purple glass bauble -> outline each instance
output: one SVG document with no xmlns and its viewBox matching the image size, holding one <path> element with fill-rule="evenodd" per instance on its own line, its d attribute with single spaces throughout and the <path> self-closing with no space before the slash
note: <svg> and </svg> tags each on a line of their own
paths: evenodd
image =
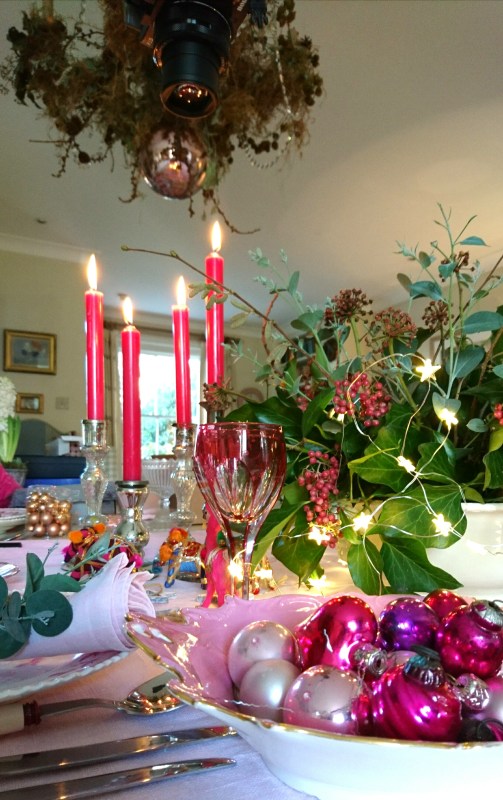
<svg viewBox="0 0 503 800">
<path fill-rule="evenodd" d="M 150 141 L 140 155 L 140 168 L 147 184 L 157 193 L 168 199 L 188 199 L 201 188 L 206 176 L 207 159 L 204 146 L 196 134 L 189 130 L 180 134 L 161 128 L 154 132 Z"/>
<path fill-rule="evenodd" d="M 227 662 L 229 673 L 234 684 L 239 688 L 243 676 L 255 662 L 272 659 L 281 659 L 297 664 L 299 660 L 298 646 L 293 633 L 280 623 L 267 620 L 258 620 L 247 625 L 235 636 L 231 643 L 228 654 Z"/>
<path fill-rule="evenodd" d="M 412 660 L 407 664 L 394 667 L 387 671 L 373 684 L 372 707 L 374 734 L 378 736 L 408 740 L 440 741 L 451 742 L 456 741 L 462 724 L 461 704 L 445 679 L 445 674 L 440 667 L 410 667 Z"/>
<path fill-rule="evenodd" d="M 439 620 L 435 612 L 421 600 L 413 597 L 400 597 L 390 602 L 384 609 L 379 618 L 379 643 L 389 650 L 409 650 L 418 645 L 431 648 L 435 640 L 435 634 L 439 624 Z"/>
<path fill-rule="evenodd" d="M 254 663 L 242 677 L 239 693 L 239 710 L 250 715 L 275 721 L 282 721 L 283 713 L 282 707 L 286 693 L 299 674 L 299 668 L 290 662 L 279 659 L 270 659 Z"/>
<path fill-rule="evenodd" d="M 496 675 L 501 667 L 503 658 L 503 612 L 494 604 L 484 600 L 472 602 L 469 606 L 460 607 L 449 614 L 441 623 L 436 636 L 436 648 L 446 672 L 456 677 L 464 673 L 473 673 L 483 679 Z"/>
<path fill-rule="evenodd" d="M 424 602 L 436 613 L 439 619 L 443 619 L 449 613 L 459 607 L 468 605 L 465 599 L 460 596 L 448 590 L 442 589 L 438 589 L 431 592 L 424 598 Z"/>
<path fill-rule="evenodd" d="M 348 595 L 342 595 L 330 599 L 316 610 L 310 617 L 294 630 L 300 649 L 303 669 L 320 664 L 324 664 L 343 669 L 352 669 L 356 666 L 355 653 L 359 646 L 365 643 L 374 644 L 377 633 L 377 620 L 371 607 L 359 597 Z"/>
<path fill-rule="evenodd" d="M 369 690 L 353 672 L 340 670 L 326 665 L 312 666 L 300 674 L 290 687 L 285 697 L 283 719 L 285 723 L 307 728 L 312 728 L 335 733 L 358 735 L 369 734 L 371 730 L 371 715 Z"/>
</svg>

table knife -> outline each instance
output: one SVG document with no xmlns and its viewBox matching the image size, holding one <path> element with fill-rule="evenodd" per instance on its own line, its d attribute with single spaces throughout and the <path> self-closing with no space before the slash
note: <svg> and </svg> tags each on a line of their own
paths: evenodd
<svg viewBox="0 0 503 800">
<path fill-rule="evenodd" d="M 57 769 L 96 764 L 113 760 L 132 755 L 155 751 L 186 743 L 236 735 L 236 730 L 226 726 L 210 726 L 136 737 L 65 748 L 0 757 L 0 777 L 13 777 Z"/>
<path fill-rule="evenodd" d="M 212 769 L 233 766 L 237 763 L 233 760 L 225 758 L 210 758 L 206 759 L 195 759 L 111 773 L 65 781 L 60 781 L 49 784 L 39 784 L 29 787 L 0 791 L 0 800 L 77 800 L 88 797 L 101 797 L 106 794 L 175 777 L 202 772 Z"/>
</svg>

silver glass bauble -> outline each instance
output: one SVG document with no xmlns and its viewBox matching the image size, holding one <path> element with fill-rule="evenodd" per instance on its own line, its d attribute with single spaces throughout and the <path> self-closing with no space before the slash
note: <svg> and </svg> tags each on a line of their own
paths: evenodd
<svg viewBox="0 0 503 800">
<path fill-rule="evenodd" d="M 201 188 L 206 175 L 207 159 L 204 146 L 195 133 L 188 131 L 181 134 L 161 128 L 154 132 L 150 141 L 140 155 L 140 168 L 147 184 L 157 193 L 168 199 L 188 199 Z"/>
</svg>

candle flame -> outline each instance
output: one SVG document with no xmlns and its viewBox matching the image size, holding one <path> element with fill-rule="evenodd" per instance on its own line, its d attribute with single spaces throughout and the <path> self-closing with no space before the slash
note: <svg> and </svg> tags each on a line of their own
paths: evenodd
<svg viewBox="0 0 503 800">
<path fill-rule="evenodd" d="M 126 325 L 133 325 L 133 307 L 131 299 L 129 296 L 126 296 L 123 301 L 122 305 L 122 309 L 124 321 Z"/>
<path fill-rule="evenodd" d="M 186 291 L 185 282 L 183 276 L 180 276 L 177 283 L 177 289 L 176 293 L 177 299 L 177 306 L 181 308 L 182 307 L 186 307 Z"/>
<path fill-rule="evenodd" d="M 87 277 L 89 288 L 93 291 L 97 291 L 97 270 L 96 259 L 94 254 L 92 254 L 89 259 L 87 267 Z"/>
<path fill-rule="evenodd" d="M 213 252 L 219 252 L 221 248 L 221 231 L 220 226 L 218 221 L 215 221 L 212 227 L 211 236 L 211 244 Z"/>
</svg>

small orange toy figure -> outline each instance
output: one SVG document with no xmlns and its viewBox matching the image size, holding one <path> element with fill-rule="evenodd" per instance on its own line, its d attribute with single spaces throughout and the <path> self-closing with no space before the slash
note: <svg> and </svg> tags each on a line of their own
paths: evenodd
<svg viewBox="0 0 503 800">
<path fill-rule="evenodd" d="M 166 540 L 162 544 L 159 551 L 159 561 L 162 566 L 167 565 L 167 575 L 165 585 L 168 588 L 172 586 L 176 577 L 176 572 L 181 560 L 183 553 L 183 549 L 188 539 L 189 535 L 185 529 L 175 527 L 171 529 Z"/>
<path fill-rule="evenodd" d="M 207 582 L 206 596 L 202 604 L 203 607 L 209 607 L 216 593 L 218 606 L 223 606 L 226 594 L 231 594 L 232 589 L 231 578 L 228 568 L 229 560 L 227 548 L 219 545 L 218 540 L 220 525 L 210 511 L 208 518 L 204 548 L 201 551 L 201 558 L 204 563 Z"/>
</svg>

